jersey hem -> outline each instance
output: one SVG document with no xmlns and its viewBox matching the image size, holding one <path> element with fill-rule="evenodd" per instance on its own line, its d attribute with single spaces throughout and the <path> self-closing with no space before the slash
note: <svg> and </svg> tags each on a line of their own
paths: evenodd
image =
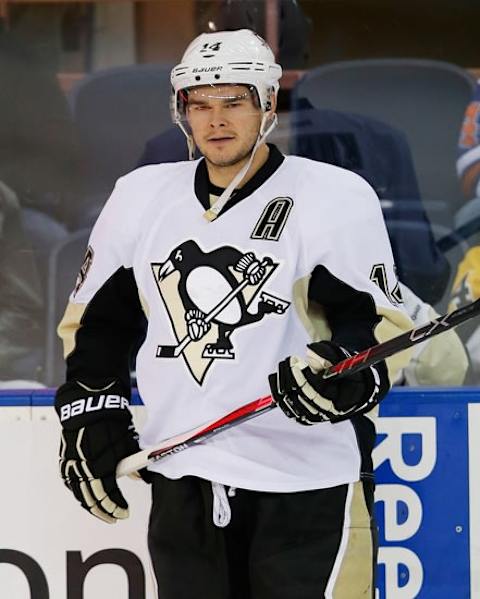
<svg viewBox="0 0 480 599">
<path fill-rule="evenodd" d="M 360 474 L 356 477 L 350 477 L 334 479 L 330 479 L 321 481 L 303 480 L 298 481 L 294 484 L 262 484 L 257 481 L 239 478 L 231 479 L 227 476 L 222 476 L 218 478 L 210 472 L 201 468 L 192 468 L 180 473 L 173 473 L 154 465 L 148 468 L 148 470 L 164 476 L 172 480 L 177 480 L 186 476 L 194 476 L 212 482 L 216 482 L 229 487 L 261 492 L 284 493 L 289 493 L 331 488 L 345 484 L 357 482 L 360 480 Z"/>
</svg>

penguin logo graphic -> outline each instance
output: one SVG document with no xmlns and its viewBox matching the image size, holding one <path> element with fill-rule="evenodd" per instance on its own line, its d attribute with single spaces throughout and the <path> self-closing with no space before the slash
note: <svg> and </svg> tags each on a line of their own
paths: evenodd
<svg viewBox="0 0 480 599">
<path fill-rule="evenodd" d="M 262 290 L 263 286 L 278 266 L 270 257 L 259 258 L 252 252 L 243 252 L 231 246 L 224 246 L 205 253 L 194 240 L 188 240 L 173 249 L 165 262 L 151 265 L 156 284 L 169 316 L 177 343 L 173 345 L 158 345 L 155 357 L 165 359 L 183 357 L 194 379 L 201 385 L 209 368 L 215 359 L 235 359 L 235 353 L 231 334 L 238 329 L 258 322 L 268 315 L 282 315 L 291 303 Z M 256 300 L 256 311 L 251 304 Z"/>
</svg>

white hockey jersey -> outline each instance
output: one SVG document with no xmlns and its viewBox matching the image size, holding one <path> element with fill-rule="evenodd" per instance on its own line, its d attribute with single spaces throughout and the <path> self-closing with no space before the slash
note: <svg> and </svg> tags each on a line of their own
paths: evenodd
<svg viewBox="0 0 480 599">
<path fill-rule="evenodd" d="M 365 181 L 347 170 L 301 158 L 281 155 L 272 145 L 268 162 L 212 223 L 206 220 L 208 180 L 204 161 L 145 166 L 123 177 L 117 183 L 92 232 L 86 258 L 59 330 L 64 340 L 69 379 L 107 376 L 125 379 L 128 364 L 123 336 L 133 325 L 137 295 L 148 321 L 147 333 L 136 360 L 138 389 L 149 414 L 141 435 L 141 445 L 145 447 L 219 417 L 252 400 L 269 394 L 267 375 L 276 370 L 278 362 L 291 354 L 304 355 L 308 341 L 329 338 L 355 351 L 403 332 L 412 325 L 401 307 L 391 251 L 377 196 Z M 171 478 L 193 475 L 235 487 L 268 491 L 295 491 L 328 487 L 359 480 L 363 457 L 371 451 L 371 437 L 364 448 L 353 421 L 304 427 L 276 410 L 228 430 L 195 447 L 157 462 L 151 469 Z M 400 357 L 396 369 L 406 364 Z"/>
</svg>

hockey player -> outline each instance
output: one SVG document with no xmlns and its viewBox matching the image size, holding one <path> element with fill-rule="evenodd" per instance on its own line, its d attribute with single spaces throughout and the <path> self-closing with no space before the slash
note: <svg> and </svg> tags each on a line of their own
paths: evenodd
<svg viewBox="0 0 480 599">
<path fill-rule="evenodd" d="M 221 415 L 271 390 L 281 409 L 235 427 L 200 445 L 151 466 L 152 491 L 149 546 L 161 598 L 262 599 L 337 597 L 344 599 L 374 596 L 375 530 L 372 513 L 373 497 L 372 450 L 375 432 L 368 414 L 385 395 L 397 369 L 406 363 L 403 355 L 340 380 L 324 381 L 320 372 L 325 360 L 332 362 L 406 330 L 411 323 L 402 309 L 391 252 L 377 197 L 365 180 L 346 170 L 302 158 L 286 157 L 264 140 L 276 124 L 276 98 L 281 72 L 267 43 L 249 30 L 203 34 L 192 42 L 172 74 L 174 120 L 186 135 L 192 156 L 196 145 L 205 157 L 197 161 L 145 166 L 119 179 L 93 230 L 85 261 L 59 330 L 67 358 L 67 381 L 58 391 L 55 404 L 63 429 L 60 456 L 61 477 L 84 508 L 108 523 L 128 517 L 128 506 L 115 481 L 116 463 L 139 448 L 129 411 L 129 354 L 145 316 L 149 326 L 136 360 L 138 388 L 149 415 L 139 441 L 145 447 Z"/>
</svg>

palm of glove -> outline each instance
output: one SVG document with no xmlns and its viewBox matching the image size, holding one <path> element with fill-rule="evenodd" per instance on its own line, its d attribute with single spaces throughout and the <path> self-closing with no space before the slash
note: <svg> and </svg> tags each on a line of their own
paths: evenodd
<svg viewBox="0 0 480 599">
<path fill-rule="evenodd" d="M 341 378 L 323 379 L 321 369 L 347 358 L 350 354 L 334 342 L 325 341 L 309 344 L 309 357 L 307 362 L 295 356 L 290 357 L 280 363 L 276 374 L 270 375 L 269 380 L 273 398 L 288 417 L 295 418 L 299 423 L 307 425 L 325 421 L 336 422 L 349 417 L 360 410 L 374 405 L 378 399 L 379 379 L 377 371 L 371 367 Z"/>
<path fill-rule="evenodd" d="M 108 523 L 114 523 L 118 519 L 128 518 L 128 505 L 117 484 L 115 474 L 116 465 L 122 459 L 139 450 L 139 446 L 133 426 L 125 423 L 124 418 L 113 418 L 95 422 L 77 430 L 63 430 L 60 451 L 60 469 L 61 475 L 66 485 L 72 492 L 84 509 Z"/>
</svg>

